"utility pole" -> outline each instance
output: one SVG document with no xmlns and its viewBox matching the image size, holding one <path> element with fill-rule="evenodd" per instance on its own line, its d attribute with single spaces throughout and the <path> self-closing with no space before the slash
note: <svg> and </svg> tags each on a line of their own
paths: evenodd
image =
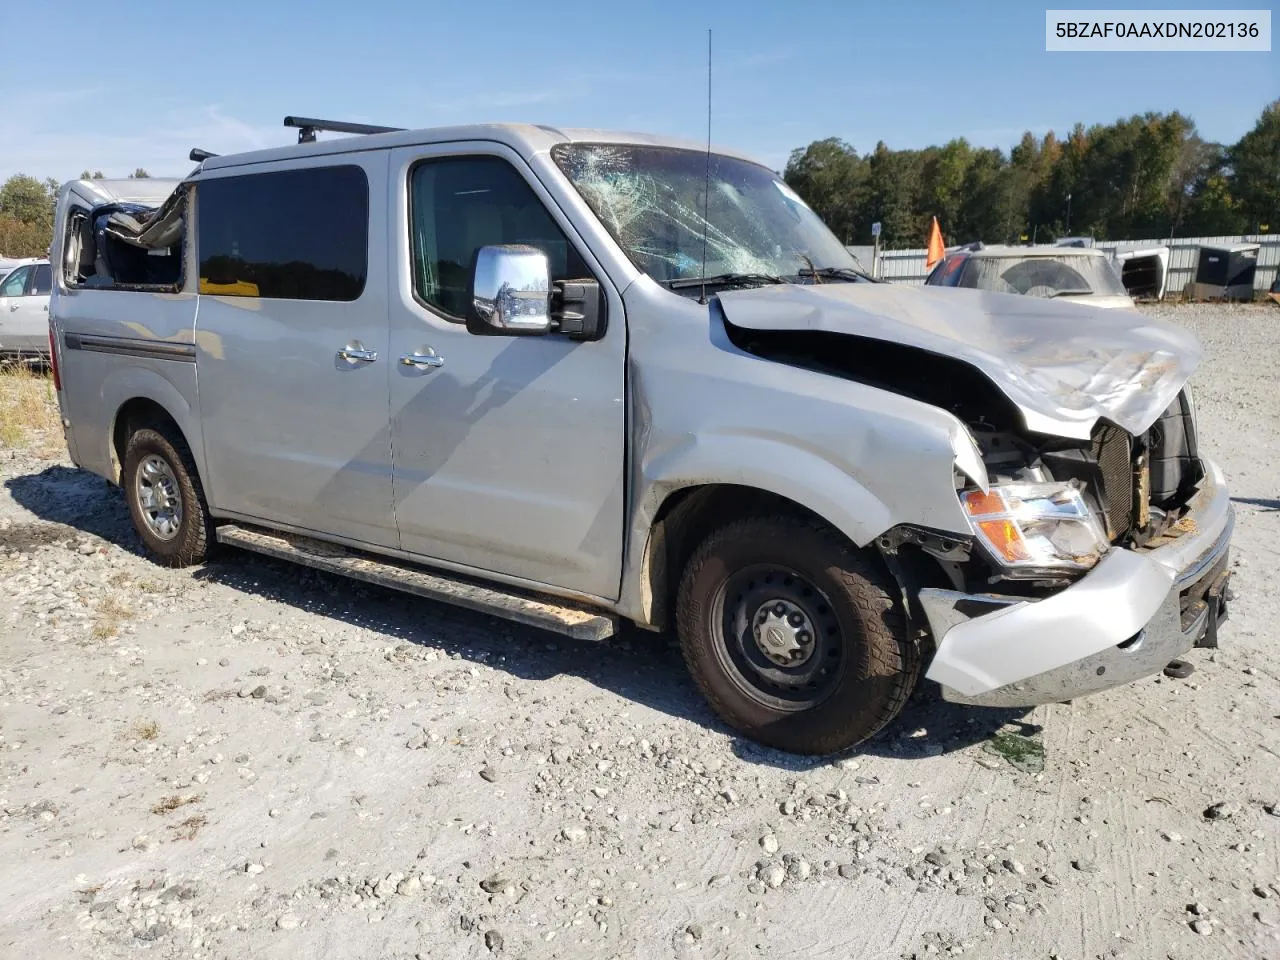
<svg viewBox="0 0 1280 960">
<path fill-rule="evenodd" d="M 1064 232 L 1067 236 L 1070 236 L 1070 227 L 1071 205 L 1072 195 L 1069 191 L 1066 196 L 1066 222 Z"/>
</svg>

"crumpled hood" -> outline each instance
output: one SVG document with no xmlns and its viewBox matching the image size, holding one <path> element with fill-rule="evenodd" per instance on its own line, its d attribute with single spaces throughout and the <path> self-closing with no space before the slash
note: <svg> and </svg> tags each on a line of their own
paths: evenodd
<svg viewBox="0 0 1280 960">
<path fill-rule="evenodd" d="M 722 292 L 719 297 L 727 321 L 740 329 L 815 331 L 858 336 L 904 344 L 962 360 L 984 373 L 1022 412 L 1029 430 L 1086 440 L 1098 418 L 1105 418 L 1134 434 L 1145 432 L 1168 407 L 1201 361 L 1202 351 L 1196 338 L 1183 329 L 1130 310 L 1105 309 L 1038 298 L 976 290 L 863 283 L 830 283 L 811 285 L 785 285 Z"/>
</svg>

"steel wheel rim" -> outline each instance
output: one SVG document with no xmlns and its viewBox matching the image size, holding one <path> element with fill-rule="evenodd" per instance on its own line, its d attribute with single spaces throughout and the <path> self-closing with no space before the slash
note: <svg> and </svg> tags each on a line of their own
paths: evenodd
<svg viewBox="0 0 1280 960">
<path fill-rule="evenodd" d="M 135 474 L 135 494 L 142 520 L 151 534 L 163 541 L 170 541 L 177 537 L 182 523 L 183 515 L 182 500 L 178 480 L 169 462 L 157 454 L 150 454 L 142 460 Z"/>
<path fill-rule="evenodd" d="M 768 708 L 793 712 L 809 709 L 826 700 L 837 687 L 847 656 L 843 631 L 828 596 L 799 572 L 780 564 L 758 564 L 745 567 L 728 576 L 718 590 L 714 607 L 718 632 L 714 652 L 731 679 L 745 695 Z M 793 632 L 780 643 L 767 634 L 786 620 Z M 811 633 L 809 642 L 790 643 L 801 630 Z M 800 654 L 787 658 L 782 655 L 799 647 Z"/>
</svg>

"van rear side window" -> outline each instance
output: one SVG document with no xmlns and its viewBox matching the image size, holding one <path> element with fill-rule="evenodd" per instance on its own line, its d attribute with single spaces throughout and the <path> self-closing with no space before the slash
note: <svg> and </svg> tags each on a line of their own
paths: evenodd
<svg viewBox="0 0 1280 960">
<path fill-rule="evenodd" d="M 68 212 L 62 263 L 63 279 L 69 288 L 112 290 L 179 290 L 183 282 L 186 235 L 186 190 L 180 186 L 158 207 L 127 201 L 111 201 L 90 207 L 83 204 L 83 198 L 73 198 Z M 51 286 L 51 276 L 44 280 L 45 286 Z"/>
<path fill-rule="evenodd" d="M 299 300 L 352 301 L 360 297 L 366 281 L 369 196 L 367 176 L 359 166 L 346 165 L 254 174 L 202 181 L 196 186 L 200 294 Z"/>
</svg>

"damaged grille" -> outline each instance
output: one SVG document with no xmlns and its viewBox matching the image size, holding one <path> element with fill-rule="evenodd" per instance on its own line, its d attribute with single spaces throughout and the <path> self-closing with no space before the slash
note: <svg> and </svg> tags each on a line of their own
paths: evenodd
<svg viewBox="0 0 1280 960">
<path fill-rule="evenodd" d="M 1127 533 L 1132 526 L 1135 503 L 1134 490 L 1133 448 L 1131 435 L 1118 427 L 1108 424 L 1100 424 L 1093 432 L 1092 452 L 1100 468 L 1102 487 L 1099 498 L 1104 509 L 1108 539 L 1113 541 Z"/>
<path fill-rule="evenodd" d="M 1104 512 L 1108 538 L 1115 542 L 1133 533 L 1140 541 L 1158 533 L 1156 518 L 1165 517 L 1169 523 L 1193 493 L 1204 473 L 1197 454 L 1194 421 L 1190 398 L 1184 389 L 1146 434 L 1138 440 L 1122 429 L 1107 423 L 1099 423 L 1092 435 L 1092 452 L 1097 464 L 1100 483 L 1099 500 Z"/>
<path fill-rule="evenodd" d="M 1148 433 L 1146 440 L 1150 457 L 1151 503 L 1162 508 L 1174 508 L 1185 503 L 1203 476 L 1198 456 L 1193 409 L 1188 391 L 1184 389 Z"/>
</svg>

